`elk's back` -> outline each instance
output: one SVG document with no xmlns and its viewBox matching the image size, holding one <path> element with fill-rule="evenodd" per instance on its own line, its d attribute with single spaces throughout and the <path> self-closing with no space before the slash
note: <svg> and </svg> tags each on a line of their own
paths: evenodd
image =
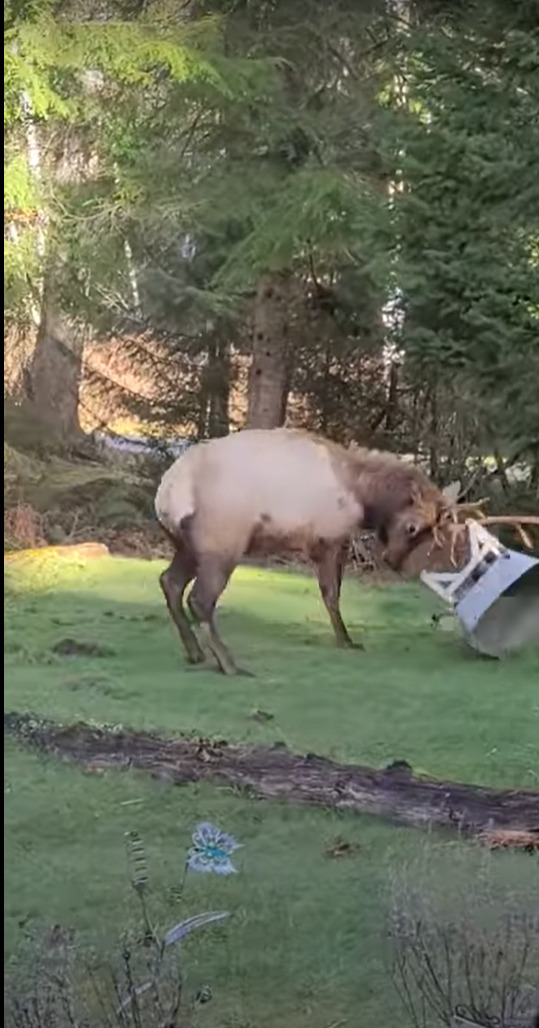
<svg viewBox="0 0 539 1028">
<path fill-rule="evenodd" d="M 193 447 L 168 470 L 160 488 L 171 509 L 174 504 L 174 493 L 191 494 L 193 519 L 200 546 L 243 553 L 256 539 L 262 550 L 279 539 L 321 539 L 329 541 L 347 537 L 362 519 L 362 508 L 351 492 L 342 469 L 345 452 L 337 460 L 335 448 L 309 435 L 288 430 L 247 430 Z M 176 517 L 181 505 L 176 504 Z"/>
</svg>

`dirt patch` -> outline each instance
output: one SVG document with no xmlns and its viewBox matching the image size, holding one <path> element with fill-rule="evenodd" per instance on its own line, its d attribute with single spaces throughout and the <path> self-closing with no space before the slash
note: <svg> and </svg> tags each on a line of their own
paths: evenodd
<svg viewBox="0 0 539 1028">
<path fill-rule="evenodd" d="M 52 648 L 52 652 L 59 656 L 70 657 L 84 656 L 87 657 L 107 657 L 113 655 L 113 651 L 109 648 L 96 643 L 77 640 L 72 638 L 64 638 L 56 643 Z"/>
<path fill-rule="evenodd" d="M 339 837 L 323 852 L 325 856 L 330 859 L 341 859 L 345 857 L 354 857 L 360 850 L 360 846 L 356 843 L 351 843 Z"/>
<path fill-rule="evenodd" d="M 253 711 L 249 716 L 248 714 L 248 719 L 260 724 L 265 724 L 274 719 L 274 715 L 272 713 L 262 710 L 258 709 Z"/>
<path fill-rule="evenodd" d="M 427 828 L 436 826 L 474 834 L 497 831 L 531 834 L 534 839 L 539 836 L 539 790 L 499 790 L 414 776 L 408 766 L 379 770 L 357 765 L 343 765 L 314 754 L 296 755 L 282 745 L 265 748 L 231 745 L 223 740 L 163 739 L 156 735 L 104 728 L 97 729 L 84 724 L 64 726 L 16 713 L 4 714 L 4 730 L 24 744 L 80 764 L 88 771 L 99 772 L 108 768 L 136 768 L 147 771 L 158 778 L 178 785 L 205 780 L 235 788 L 245 795 L 294 803 L 320 805 L 378 815 L 396 822 Z"/>
</svg>

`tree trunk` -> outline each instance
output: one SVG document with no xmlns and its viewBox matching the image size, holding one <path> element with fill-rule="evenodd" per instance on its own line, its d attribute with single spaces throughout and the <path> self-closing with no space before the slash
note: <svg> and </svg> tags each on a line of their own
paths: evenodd
<svg viewBox="0 0 539 1028">
<path fill-rule="evenodd" d="M 9 398 L 18 403 L 30 399 L 31 383 L 30 369 L 36 345 L 36 330 L 34 325 L 24 323 L 20 325 L 12 321 L 4 325 L 4 401 Z"/>
<path fill-rule="evenodd" d="M 530 477 L 530 490 L 539 494 L 539 448 L 532 451 L 531 468 Z"/>
<path fill-rule="evenodd" d="M 230 381 L 231 372 L 230 349 L 228 342 L 218 337 L 212 341 L 209 351 L 208 372 L 209 384 L 208 436 L 212 438 L 227 435 L 229 431 L 230 420 L 229 415 Z"/>
<path fill-rule="evenodd" d="M 196 422 L 196 440 L 201 441 L 207 438 L 208 409 L 209 397 L 207 370 L 205 365 L 201 372 L 198 394 L 198 408 Z"/>
<path fill-rule="evenodd" d="M 429 437 L 429 468 L 430 476 L 435 482 L 438 478 L 439 470 L 439 443 L 440 445 L 438 422 L 438 401 L 437 384 L 434 380 L 432 384 L 430 394 L 430 414 Z"/>
<path fill-rule="evenodd" d="M 28 376 L 28 393 L 32 407 L 31 415 L 41 430 L 45 444 L 63 447 L 81 435 L 78 411 L 84 340 L 82 332 L 62 310 L 60 282 L 63 270 L 55 241 L 42 232 L 38 237 L 38 250 L 43 259 L 44 270 L 39 308 L 36 312 L 37 332 L 36 344 Z M 98 170 L 96 155 L 88 151 L 84 141 L 78 141 L 73 132 L 68 131 L 49 143 L 49 158 L 55 186 L 74 185 L 95 179 Z M 36 132 L 29 134 L 29 163 L 38 179 L 41 173 L 41 157 Z"/>
<path fill-rule="evenodd" d="M 282 746 L 260 748 L 184 738 L 162 739 L 154 735 L 124 731 L 120 733 L 87 725 L 60 726 L 48 721 L 38 721 L 26 714 L 5 713 L 3 730 L 25 744 L 81 764 L 89 770 L 101 770 L 108 767 L 143 769 L 166 781 L 181 784 L 198 781 L 208 781 L 243 789 L 261 798 L 359 811 L 380 816 L 402 823 L 427 828 L 436 826 L 471 833 L 522 833 L 525 846 L 533 849 L 539 840 L 539 790 L 499 790 L 414 776 L 411 767 L 397 763 L 384 770 L 354 765 L 342 765 L 314 754 L 296 755 Z"/>
<path fill-rule="evenodd" d="M 388 382 L 387 400 L 384 425 L 385 431 L 389 434 L 393 433 L 396 426 L 398 414 L 399 367 L 396 356 L 393 356 L 389 367 Z"/>
<path fill-rule="evenodd" d="M 281 426 L 285 421 L 290 378 L 289 357 L 289 328 L 292 304 L 297 292 L 297 286 L 290 275 L 275 273 L 265 278 L 260 284 L 255 301 L 253 333 L 252 361 L 249 380 L 247 427 L 269 429 Z"/>
<path fill-rule="evenodd" d="M 200 404 L 197 425 L 197 439 L 213 438 L 228 434 L 230 425 L 229 413 L 230 379 L 231 372 L 230 351 L 228 343 L 216 334 L 209 337 L 207 344 L 207 360 L 202 372 L 200 384 Z"/>
<path fill-rule="evenodd" d="M 82 367 L 83 343 L 82 332 L 70 323 L 68 318 L 59 312 L 57 304 L 54 272 L 50 268 L 44 285 L 41 318 L 30 372 L 31 386 L 31 399 L 36 419 L 43 427 L 47 442 L 62 446 L 76 438 L 81 432 L 78 413 L 79 389 Z"/>
</svg>

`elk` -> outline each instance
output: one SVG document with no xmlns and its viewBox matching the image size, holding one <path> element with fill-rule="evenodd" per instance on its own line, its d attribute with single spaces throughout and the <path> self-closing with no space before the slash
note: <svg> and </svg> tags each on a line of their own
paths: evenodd
<svg viewBox="0 0 539 1028">
<path fill-rule="evenodd" d="M 232 655 L 218 634 L 215 619 L 216 604 L 241 558 L 284 553 L 309 558 L 316 570 L 320 591 L 339 647 L 354 646 L 341 615 L 339 603 L 342 577 L 350 540 L 359 528 L 374 530 L 385 549 L 385 561 L 398 571 L 412 550 L 441 524 L 448 511 L 448 499 L 419 470 L 390 454 L 358 448 L 352 450 L 303 431 L 288 429 L 250 430 L 192 445 L 165 473 L 155 496 L 155 515 L 175 547 L 172 562 L 159 578 L 171 617 L 181 637 L 189 662 L 197 665 L 205 660 L 203 645 L 208 647 L 223 674 L 240 674 Z M 197 633 L 193 629 L 183 604 L 185 589 L 194 580 L 187 602 Z"/>
</svg>

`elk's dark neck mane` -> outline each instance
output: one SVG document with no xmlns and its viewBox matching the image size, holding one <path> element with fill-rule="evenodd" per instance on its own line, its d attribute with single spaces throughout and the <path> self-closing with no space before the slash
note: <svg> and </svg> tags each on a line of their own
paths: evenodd
<svg viewBox="0 0 539 1028">
<path fill-rule="evenodd" d="M 393 453 L 360 447 L 347 448 L 317 435 L 294 429 L 283 430 L 303 435 L 307 434 L 319 445 L 326 449 L 339 472 L 343 482 L 357 497 L 364 507 L 371 512 L 373 523 L 380 524 L 411 503 L 419 496 L 427 502 L 435 502 L 440 499 L 441 493 L 420 468 L 406 462 Z"/>
<path fill-rule="evenodd" d="M 365 450 L 352 451 L 351 455 L 353 463 L 355 479 L 353 490 L 365 510 L 365 527 L 375 529 L 386 526 L 395 514 L 416 502 L 420 497 L 423 502 L 434 505 L 438 503 L 441 495 L 438 489 L 428 479 L 421 469 L 407 463 L 390 453 Z"/>
<path fill-rule="evenodd" d="M 420 468 L 407 462 L 392 452 L 358 447 L 347 451 L 358 469 L 364 469 L 366 473 L 372 473 L 393 472 L 397 470 L 401 473 L 406 473 L 411 480 L 425 482 L 427 481 L 425 474 Z"/>
<path fill-rule="evenodd" d="M 385 490 L 389 488 L 391 482 L 405 484 L 409 489 L 413 487 L 429 494 L 438 491 L 420 468 L 406 462 L 391 452 L 379 451 L 362 448 L 349 451 L 357 476 L 366 482 L 371 481 L 373 486 L 377 486 Z"/>
</svg>

